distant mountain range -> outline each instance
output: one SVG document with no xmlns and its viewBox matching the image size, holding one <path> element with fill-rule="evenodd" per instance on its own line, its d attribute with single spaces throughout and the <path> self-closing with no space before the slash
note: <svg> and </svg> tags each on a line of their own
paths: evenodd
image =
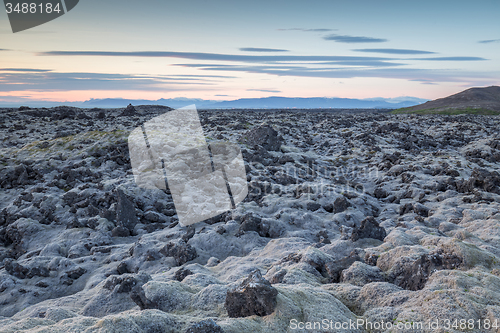
<svg viewBox="0 0 500 333">
<path fill-rule="evenodd" d="M 401 97 L 392 99 L 388 98 L 357 99 L 341 98 L 299 98 L 277 97 L 266 97 L 264 98 L 250 98 L 225 101 L 217 101 L 197 99 L 177 98 L 173 99 L 145 100 L 111 99 L 93 99 L 85 102 L 80 106 L 87 107 L 123 107 L 129 104 L 138 105 L 145 105 L 150 104 L 163 105 L 177 108 L 193 104 L 200 109 L 224 109 L 239 108 L 262 109 L 298 108 L 303 109 L 330 108 L 383 108 L 394 109 L 412 106 L 428 101 L 423 99 L 412 97 Z"/>
<path fill-rule="evenodd" d="M 283 109 L 290 108 L 307 109 L 330 108 L 355 109 L 395 109 L 417 105 L 427 101 L 427 100 L 414 97 L 380 98 L 357 99 L 343 98 L 325 98 L 321 97 L 307 98 L 271 97 L 263 98 L 251 98 L 223 101 L 182 98 L 150 100 L 114 99 L 93 99 L 83 102 L 31 102 L 22 104 L 31 107 L 48 107 L 60 105 L 65 105 L 86 108 L 118 108 L 127 106 L 128 104 L 137 105 L 162 105 L 177 108 L 195 104 L 198 109 L 225 109 L 238 108 L 261 109 Z M 0 107 L 5 107 L 20 106 L 12 103 L 5 104 L 0 101 Z"/>
<path fill-rule="evenodd" d="M 413 113 L 446 113 L 450 114 L 457 113 L 500 114 L 500 87 L 498 86 L 481 87 L 469 88 L 469 89 L 447 97 L 438 99 L 414 106 L 398 110 L 398 112 Z"/>
</svg>

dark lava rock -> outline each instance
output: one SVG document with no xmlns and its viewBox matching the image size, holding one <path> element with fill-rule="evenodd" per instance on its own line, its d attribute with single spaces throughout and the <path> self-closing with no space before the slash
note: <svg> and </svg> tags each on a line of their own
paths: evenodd
<svg viewBox="0 0 500 333">
<path fill-rule="evenodd" d="M 410 264 L 406 265 L 399 270 L 399 274 L 396 275 L 394 283 L 405 289 L 416 291 L 424 288 L 425 284 L 432 273 L 438 270 L 442 270 L 446 269 L 450 270 L 458 268 L 463 264 L 463 259 L 455 254 L 451 253 L 445 253 L 441 248 L 431 253 L 422 255 L 419 259 Z"/>
<path fill-rule="evenodd" d="M 333 213 L 337 213 L 344 212 L 350 205 L 350 204 L 347 199 L 343 196 L 336 198 L 332 205 L 331 203 L 325 205 L 323 208 L 328 212 Z"/>
<path fill-rule="evenodd" d="M 373 253 L 368 253 L 368 251 L 365 255 L 364 259 L 365 263 L 372 266 L 376 266 L 379 256 Z"/>
<path fill-rule="evenodd" d="M 371 216 L 364 219 L 361 223 L 360 227 L 354 227 L 351 237 L 351 241 L 356 241 L 363 238 L 371 238 L 383 241 L 387 234 L 384 228 L 380 226 L 378 222 L 376 221 L 374 217 Z"/>
<path fill-rule="evenodd" d="M 270 237 L 269 230 L 270 226 L 262 221 L 262 219 L 250 213 L 244 216 L 243 216 L 237 236 L 241 235 L 248 231 L 254 231 L 258 233 L 262 237 Z"/>
<path fill-rule="evenodd" d="M 315 202 L 308 202 L 306 206 L 306 209 L 310 211 L 315 211 L 319 209 L 320 207 L 321 209 L 321 205 Z"/>
<path fill-rule="evenodd" d="M 413 204 L 409 203 L 407 203 L 405 204 L 400 206 L 399 210 L 399 214 L 402 215 L 409 213 L 413 211 Z"/>
<path fill-rule="evenodd" d="M 184 268 L 181 268 L 175 272 L 174 277 L 177 281 L 182 282 L 186 276 L 194 274 L 193 273 L 193 272 L 188 269 Z"/>
<path fill-rule="evenodd" d="M 217 325 L 213 319 L 207 319 L 191 325 L 188 328 L 185 332 L 186 333 L 224 333 L 223 329 L 218 325 Z"/>
<path fill-rule="evenodd" d="M 352 250 L 349 255 L 345 257 L 338 260 L 332 261 L 325 263 L 325 268 L 328 276 L 331 283 L 339 283 L 342 271 L 348 268 L 356 261 L 361 261 L 361 259 L 356 251 Z"/>
<path fill-rule="evenodd" d="M 493 193 L 500 194 L 500 175 L 497 171 L 490 172 L 484 169 L 475 168 L 472 173 L 470 177 L 467 181 L 461 180 L 456 181 L 456 187 L 459 192 L 464 193 L 468 193 L 473 192 L 474 189 L 480 189 L 489 192 Z"/>
<path fill-rule="evenodd" d="M 126 237 L 130 236 L 130 230 L 122 226 L 118 226 L 114 228 L 113 228 L 111 232 L 112 236 L 115 237 Z"/>
<path fill-rule="evenodd" d="M 134 275 L 128 274 L 125 276 L 113 276 L 106 280 L 105 285 L 104 283 L 103 288 L 120 293 L 125 293 L 130 292 L 137 286 L 141 286 L 147 282 L 151 279 L 149 275 L 141 273 L 143 274 Z"/>
<path fill-rule="evenodd" d="M 137 112 L 135 108 L 132 104 L 129 104 L 122 113 L 121 115 L 124 116 L 133 116 L 137 115 Z"/>
<path fill-rule="evenodd" d="M 11 275 L 20 279 L 25 279 L 29 271 L 29 269 L 19 264 L 11 258 L 8 258 L 4 260 L 4 266 L 7 272 Z"/>
<path fill-rule="evenodd" d="M 126 273 L 130 273 L 128 269 L 128 267 L 126 263 L 125 262 L 121 262 L 117 267 L 117 271 L 119 275 L 126 274 Z"/>
<path fill-rule="evenodd" d="M 274 312 L 276 305 L 276 299 L 278 292 L 270 283 L 270 282 L 263 278 L 259 270 L 255 270 L 238 286 L 227 291 L 225 306 L 229 317 L 235 318 L 251 316 L 253 315 L 264 316 L 268 315 Z"/>
<path fill-rule="evenodd" d="M 131 299 L 139 306 L 141 310 L 148 309 L 158 309 L 158 304 L 155 302 L 148 299 L 147 298 L 143 289 L 142 286 L 137 285 L 131 290 L 130 295 Z"/>
<path fill-rule="evenodd" d="M 105 114 L 104 110 L 100 110 L 97 115 L 96 118 L 99 119 L 104 119 L 106 118 L 106 114 Z"/>
<path fill-rule="evenodd" d="M 133 230 L 138 221 L 133 203 L 130 201 L 122 190 L 118 189 L 117 192 L 117 207 L 116 218 L 118 225 L 126 228 L 131 231 Z"/>
<path fill-rule="evenodd" d="M 167 257 L 173 257 L 176 261 L 177 265 L 182 265 L 189 261 L 194 260 L 198 256 L 195 248 L 188 244 L 182 240 L 175 240 L 166 244 L 160 251 L 164 255 Z"/>
<path fill-rule="evenodd" d="M 318 243 L 325 244 L 330 244 L 331 242 L 329 238 L 328 234 L 326 230 L 320 230 L 316 235 L 318 242 Z"/>
<path fill-rule="evenodd" d="M 65 273 L 69 278 L 74 280 L 77 279 L 87 272 L 86 269 L 85 269 L 81 267 L 77 267 L 77 268 L 70 270 Z"/>
<path fill-rule="evenodd" d="M 376 197 L 378 199 L 382 199 L 387 197 L 388 195 L 387 191 L 382 188 L 379 187 L 374 190 L 374 197 Z"/>
<path fill-rule="evenodd" d="M 182 236 L 182 240 L 184 240 L 186 242 L 190 239 L 195 235 L 195 227 L 193 226 L 189 226 L 186 231 L 186 233 Z"/>
<path fill-rule="evenodd" d="M 239 141 L 240 143 L 249 145 L 251 147 L 260 145 L 265 149 L 269 151 L 278 151 L 280 148 L 284 140 L 273 128 L 267 125 L 262 125 L 253 128 L 244 134 L 242 136 Z"/>
<path fill-rule="evenodd" d="M 26 276 L 27 278 L 31 278 L 37 276 L 44 277 L 48 277 L 50 276 L 50 272 L 48 268 L 46 267 L 40 266 L 36 266 L 31 268 Z"/>
<path fill-rule="evenodd" d="M 414 205 L 413 203 L 413 211 L 420 216 L 424 217 L 428 217 L 429 215 L 429 208 L 419 203 L 415 203 Z"/>
</svg>

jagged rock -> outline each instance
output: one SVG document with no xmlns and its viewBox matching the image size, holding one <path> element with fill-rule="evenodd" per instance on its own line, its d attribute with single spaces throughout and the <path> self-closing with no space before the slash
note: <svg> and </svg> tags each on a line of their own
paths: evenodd
<svg viewBox="0 0 500 333">
<path fill-rule="evenodd" d="M 247 132 L 242 135 L 239 141 L 241 143 L 246 144 L 252 147 L 258 145 L 269 151 L 275 151 L 279 150 L 284 140 L 273 128 L 267 125 L 262 125 L 253 128 Z"/>
<path fill-rule="evenodd" d="M 399 210 L 399 214 L 402 215 L 412 212 L 413 212 L 413 204 L 409 203 L 405 203 L 405 204 L 400 206 Z"/>
<path fill-rule="evenodd" d="M 173 257 L 176 261 L 177 265 L 182 265 L 189 261 L 194 260 L 198 256 L 195 248 L 188 244 L 182 240 L 176 240 L 168 243 L 159 251 L 167 257 Z"/>
<path fill-rule="evenodd" d="M 97 119 L 105 119 L 106 117 L 106 112 L 105 114 L 104 110 L 100 110 L 96 116 Z"/>
<path fill-rule="evenodd" d="M 462 180 L 456 181 L 456 186 L 458 191 L 462 193 L 466 193 L 473 192 L 474 189 L 480 189 L 489 192 L 493 193 L 500 194 L 500 174 L 495 171 L 490 172 L 484 169 L 476 168 L 472 172 L 470 178 L 466 181 Z"/>
<path fill-rule="evenodd" d="M 420 216 L 424 217 L 428 217 L 429 215 L 429 208 L 419 203 L 414 203 L 413 206 L 413 211 Z"/>
<path fill-rule="evenodd" d="M 255 270 L 238 286 L 227 291 L 225 306 L 229 317 L 235 318 L 255 315 L 260 316 L 266 316 L 274 312 L 276 305 L 276 299 L 278 292 L 267 280 L 263 278 L 259 270 Z"/>
<path fill-rule="evenodd" d="M 351 239 L 352 241 L 356 241 L 363 238 L 371 238 L 379 240 L 383 240 L 387 235 L 385 229 L 381 227 L 374 217 L 371 216 L 364 219 L 359 227 L 354 227 L 352 232 Z"/>
<path fill-rule="evenodd" d="M 321 209 L 321 205 L 315 202 L 308 202 L 306 206 L 306 209 L 310 211 L 317 211 L 320 207 Z"/>
<path fill-rule="evenodd" d="M 137 115 L 137 112 L 135 108 L 132 104 L 129 104 L 124 110 L 121 115 L 124 116 L 133 116 Z"/>
<path fill-rule="evenodd" d="M 137 285 L 131 290 L 130 295 L 131 299 L 139 306 L 141 310 L 150 309 L 156 309 L 158 308 L 158 304 L 156 302 L 152 301 L 147 298 L 143 289 L 141 286 Z"/>
<path fill-rule="evenodd" d="M 126 237 L 130 236 L 130 230 L 122 226 L 117 226 L 111 230 L 111 233 L 113 237 Z"/>
<path fill-rule="evenodd" d="M 269 237 L 269 226 L 267 223 L 263 222 L 261 218 L 254 215 L 250 213 L 242 217 L 241 222 L 242 220 L 239 230 L 238 235 L 242 235 L 244 233 L 248 231 L 254 231 L 258 233 L 261 237 Z"/>
<path fill-rule="evenodd" d="M 8 258 L 4 260 L 4 266 L 7 273 L 20 279 L 22 279 L 26 278 L 27 273 L 28 274 L 29 270 L 28 268 L 21 265 L 12 259 Z"/>
<path fill-rule="evenodd" d="M 119 275 L 126 274 L 126 273 L 130 273 L 128 269 L 127 263 L 125 262 L 121 262 L 117 267 L 117 271 Z"/>
<path fill-rule="evenodd" d="M 337 260 L 331 261 L 325 263 L 325 268 L 331 283 L 339 283 L 342 271 L 346 269 L 352 265 L 356 261 L 361 261 L 361 259 L 356 251 L 351 251 L 348 256 Z"/>
<path fill-rule="evenodd" d="M 323 208 L 328 212 L 333 213 L 338 213 L 346 211 L 347 209 L 350 205 L 348 200 L 343 196 L 336 198 L 333 203 L 326 204 Z"/>
<path fill-rule="evenodd" d="M 137 274 L 129 274 L 118 276 L 115 275 L 108 278 L 104 284 L 103 288 L 120 293 L 126 293 L 130 292 L 137 286 L 141 286 L 150 280 L 152 278 L 148 274 L 142 273 Z"/>
<path fill-rule="evenodd" d="M 387 191 L 384 189 L 380 187 L 377 187 L 374 191 L 374 196 L 378 199 L 382 199 L 387 197 L 388 195 Z"/>
<path fill-rule="evenodd" d="M 70 270 L 65 273 L 69 278 L 74 280 L 77 279 L 87 272 L 87 270 L 81 267 L 77 267 L 77 268 Z"/>
<path fill-rule="evenodd" d="M 191 275 L 194 273 L 188 269 L 184 268 L 181 268 L 175 272 L 174 277 L 177 281 L 182 282 L 186 276 Z"/>
<path fill-rule="evenodd" d="M 413 290 L 421 290 L 424 286 L 431 274 L 437 270 L 450 269 L 450 270 L 460 268 L 463 264 L 464 259 L 454 253 L 446 253 L 441 249 L 437 249 L 437 250 L 428 254 L 424 254 L 413 263 L 405 267 L 403 274 L 400 278 L 398 285 L 404 289 Z"/>
<path fill-rule="evenodd" d="M 116 220 L 119 226 L 126 228 L 130 231 L 134 231 L 133 230 L 138 221 L 135 210 L 134 205 L 127 197 L 121 189 L 117 189 L 117 203 Z"/>
<path fill-rule="evenodd" d="M 194 226 L 189 226 L 187 230 L 186 229 L 186 233 L 182 236 L 182 241 L 183 239 L 186 243 L 187 242 L 195 235 L 195 231 L 196 231 Z"/>
</svg>

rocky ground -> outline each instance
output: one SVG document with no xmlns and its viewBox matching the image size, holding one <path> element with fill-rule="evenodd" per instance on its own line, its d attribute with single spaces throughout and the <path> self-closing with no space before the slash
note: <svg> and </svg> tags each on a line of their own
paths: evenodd
<svg viewBox="0 0 500 333">
<path fill-rule="evenodd" d="M 180 226 L 169 191 L 140 189 L 135 185 L 128 155 L 127 133 L 151 118 L 168 111 L 164 106 L 106 110 L 59 107 L 54 109 L 2 109 L 0 117 L 0 332 L 439 332 L 500 332 L 500 118 L 483 116 L 415 116 L 370 112 L 360 113 L 265 111 L 199 111 L 207 141 L 227 141 L 240 143 L 246 165 L 250 194 L 235 210 L 190 227 Z M 362 326 L 334 326 L 362 320 L 393 325 L 391 329 Z M 439 327 L 430 329 L 428 325 L 438 319 Z M 309 323 L 312 329 L 298 329 Z"/>
</svg>

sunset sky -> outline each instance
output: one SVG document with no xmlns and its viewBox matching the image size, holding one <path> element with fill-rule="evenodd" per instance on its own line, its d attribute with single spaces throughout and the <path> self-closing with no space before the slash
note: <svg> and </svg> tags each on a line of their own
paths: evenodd
<svg viewBox="0 0 500 333">
<path fill-rule="evenodd" d="M 81 0 L 72 11 L 57 19 L 35 28 L 13 34 L 5 10 L 0 11 L 0 103 L 36 101 L 82 101 L 94 98 L 155 99 L 182 97 L 218 100 L 273 96 L 296 97 L 337 97 L 360 98 L 411 96 L 430 99 L 446 96 L 473 86 L 500 85 L 500 0 L 461 1 L 329 0 L 322 1 L 270 0 L 263 1 L 203 0 L 165 1 Z"/>
</svg>

